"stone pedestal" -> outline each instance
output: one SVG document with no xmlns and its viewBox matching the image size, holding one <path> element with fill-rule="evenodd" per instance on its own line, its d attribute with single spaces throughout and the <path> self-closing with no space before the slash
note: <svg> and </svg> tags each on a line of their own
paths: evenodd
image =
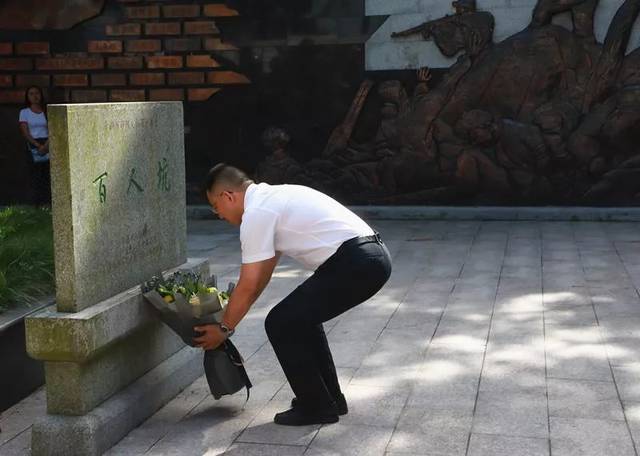
<svg viewBox="0 0 640 456">
<path fill-rule="evenodd" d="M 45 362 L 45 368 L 48 414 L 33 426 L 32 455 L 99 456 L 203 373 L 202 362 L 202 351 L 185 346 L 179 337 L 158 321 L 137 287 L 76 313 L 60 313 L 52 306 L 26 319 L 27 349 L 30 356 Z M 208 262 L 204 260 L 191 260 L 177 269 L 208 274 Z"/>
<path fill-rule="evenodd" d="M 32 455 L 88 456 L 101 454 L 203 373 L 201 352 L 185 347 L 181 339 L 160 323 L 141 294 L 139 284 L 154 275 L 179 269 L 209 274 L 207 260 L 186 260 L 186 208 L 183 112 L 180 102 L 50 105 L 48 111 L 50 135 L 56 286 L 56 304 L 25 320 L 27 351 L 31 357 L 44 361 L 48 414 L 34 426 L 32 436 Z"/>
</svg>

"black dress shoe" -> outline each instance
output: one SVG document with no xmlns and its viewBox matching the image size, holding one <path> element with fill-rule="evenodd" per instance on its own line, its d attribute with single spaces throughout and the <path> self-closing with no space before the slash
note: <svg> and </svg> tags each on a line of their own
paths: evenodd
<svg viewBox="0 0 640 456">
<path fill-rule="evenodd" d="M 338 422 L 339 418 L 334 409 L 322 411 L 308 411 L 298 406 L 277 414 L 273 417 L 276 424 L 291 426 L 298 426 L 318 424 L 326 424 Z"/>
<path fill-rule="evenodd" d="M 340 393 L 336 400 L 336 406 L 338 415 L 342 416 L 347 414 L 348 412 L 348 408 L 345 396 L 341 393 Z M 294 397 L 291 402 L 291 407 L 293 408 L 297 406 L 297 399 L 298 398 Z"/>
</svg>

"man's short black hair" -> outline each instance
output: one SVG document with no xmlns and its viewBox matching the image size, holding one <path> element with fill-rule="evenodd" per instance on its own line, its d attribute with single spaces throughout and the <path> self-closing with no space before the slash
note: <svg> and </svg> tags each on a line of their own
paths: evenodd
<svg viewBox="0 0 640 456">
<path fill-rule="evenodd" d="M 254 182 L 242 170 L 224 163 L 220 163 L 209 170 L 205 183 L 205 190 L 209 191 L 217 184 L 223 185 L 231 190 L 237 190 L 241 188 L 246 184 Z"/>
</svg>

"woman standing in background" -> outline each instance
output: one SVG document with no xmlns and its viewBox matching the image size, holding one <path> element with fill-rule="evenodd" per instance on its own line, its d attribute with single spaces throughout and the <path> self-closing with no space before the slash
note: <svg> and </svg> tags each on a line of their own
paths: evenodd
<svg viewBox="0 0 640 456">
<path fill-rule="evenodd" d="M 50 205 L 51 201 L 49 156 L 49 138 L 46 113 L 46 106 L 43 93 L 40 87 L 32 86 L 25 91 L 25 108 L 20 111 L 19 118 L 19 123 L 21 132 L 27 142 L 32 161 L 32 174 L 33 186 L 35 194 L 35 204 L 40 205 Z"/>
</svg>

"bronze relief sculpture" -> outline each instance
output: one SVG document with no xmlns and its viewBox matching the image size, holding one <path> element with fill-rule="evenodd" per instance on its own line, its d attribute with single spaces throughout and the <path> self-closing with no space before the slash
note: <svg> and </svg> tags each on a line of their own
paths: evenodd
<svg viewBox="0 0 640 456">
<path fill-rule="evenodd" d="M 373 87 L 370 81 L 363 85 L 344 124 L 336 128 L 322 158 L 301 165 L 298 173 L 290 180 L 317 186 L 353 203 L 390 204 L 593 204 L 638 205 L 640 201 L 640 49 L 626 55 L 632 27 L 640 12 L 640 0 L 625 0 L 614 16 L 603 43 L 596 42 L 593 29 L 594 15 L 599 0 L 538 0 L 529 27 L 497 44 L 493 42 L 494 19 L 490 13 L 476 10 L 475 0 L 453 1 L 454 14 L 393 34 L 398 39 L 415 33 L 434 42 L 444 55 L 459 57 L 432 88 L 428 68 L 418 71 L 418 84 L 410 97 L 399 81 L 385 81 Z M 365 144 L 356 144 L 350 137 L 366 97 L 377 96 L 381 104 L 378 133 Z M 574 31 L 550 23 L 554 14 L 571 11 Z"/>
</svg>

